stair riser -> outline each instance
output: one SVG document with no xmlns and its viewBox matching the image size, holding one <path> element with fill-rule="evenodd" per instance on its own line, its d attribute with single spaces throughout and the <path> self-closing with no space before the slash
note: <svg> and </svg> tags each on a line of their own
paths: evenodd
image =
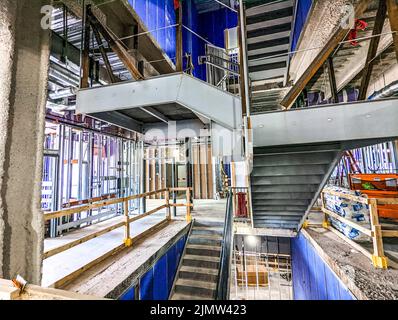
<svg viewBox="0 0 398 320">
<path fill-rule="evenodd" d="M 186 253 L 192 255 L 208 256 L 215 257 L 219 257 L 220 255 L 220 251 L 218 250 L 205 249 L 191 248 L 188 247 L 186 250 Z"/>
<path fill-rule="evenodd" d="M 208 261 L 200 260 L 196 260 L 188 259 L 184 258 L 183 263 L 182 265 L 185 266 L 197 267 L 201 268 L 205 268 L 218 269 L 219 267 L 219 262 Z"/>
<path fill-rule="evenodd" d="M 179 274 L 179 278 L 184 279 L 194 280 L 201 281 L 211 282 L 216 283 L 218 279 L 218 278 L 216 275 L 200 273 L 196 273 L 187 271 L 180 271 Z"/>
<path fill-rule="evenodd" d="M 202 288 L 192 287 L 176 285 L 175 290 L 176 293 L 186 294 L 193 295 L 197 295 L 203 297 L 209 298 L 210 299 L 214 299 L 215 294 L 215 290 L 208 289 Z"/>
</svg>

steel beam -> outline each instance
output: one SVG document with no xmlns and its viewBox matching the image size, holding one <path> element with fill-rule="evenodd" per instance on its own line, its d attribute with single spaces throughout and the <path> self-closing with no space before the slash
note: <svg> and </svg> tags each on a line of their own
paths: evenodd
<svg viewBox="0 0 398 320">
<path fill-rule="evenodd" d="M 168 123 L 169 121 L 169 119 L 164 115 L 160 112 L 153 108 L 153 107 L 148 106 L 146 107 L 140 107 L 140 109 L 146 112 L 156 118 L 162 121 L 163 122 Z"/>
<path fill-rule="evenodd" d="M 377 35 L 381 34 L 382 32 L 387 11 L 386 0 L 380 0 L 372 35 L 377 37 L 372 38 L 370 41 L 369 47 L 365 64 L 363 71 L 360 88 L 358 100 L 365 100 L 367 97 L 367 93 L 373 69 L 373 61 L 376 56 L 380 41 L 380 36 L 376 36 Z"/>
</svg>

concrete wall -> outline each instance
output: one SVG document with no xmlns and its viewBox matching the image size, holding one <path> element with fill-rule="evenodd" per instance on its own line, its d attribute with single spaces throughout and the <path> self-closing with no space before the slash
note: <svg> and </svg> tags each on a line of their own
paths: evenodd
<svg viewBox="0 0 398 320">
<path fill-rule="evenodd" d="M 297 237 L 291 239 L 292 267 L 292 273 L 294 300 L 357 300 L 331 269 L 317 253 L 315 249 L 301 232 Z"/>
<path fill-rule="evenodd" d="M 11 279 L 19 274 L 31 283 L 40 284 L 43 246 L 44 223 L 40 205 L 41 197 L 41 185 L 44 133 L 44 124 L 50 45 L 50 30 L 43 29 L 41 24 L 43 16 L 41 12 L 42 6 L 52 2 L 41 0 L 1 0 L 0 5 L 0 72 L 1 76 L 0 87 L 0 277 Z"/>
</svg>

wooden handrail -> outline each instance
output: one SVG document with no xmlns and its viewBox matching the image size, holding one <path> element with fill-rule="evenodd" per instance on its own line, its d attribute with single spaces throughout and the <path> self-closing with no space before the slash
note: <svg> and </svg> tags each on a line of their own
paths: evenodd
<svg viewBox="0 0 398 320">
<path fill-rule="evenodd" d="M 124 244 L 127 248 L 132 245 L 132 239 L 130 236 L 130 223 L 142 219 L 159 211 L 166 208 L 166 220 L 171 221 L 170 207 L 186 207 L 186 219 L 189 223 L 191 220 L 191 214 L 190 209 L 194 205 L 190 203 L 190 192 L 192 188 L 166 188 L 135 195 L 115 199 L 111 199 L 104 201 L 99 201 L 77 207 L 46 213 L 44 215 L 44 220 L 47 221 L 52 219 L 71 215 L 76 213 L 119 203 L 123 203 L 124 220 L 115 224 L 87 235 L 58 247 L 48 250 L 43 253 L 43 259 L 45 259 L 62 252 L 112 231 L 123 226 L 125 227 L 124 238 Z M 128 210 L 128 201 L 146 197 L 159 193 L 166 193 L 165 198 L 165 204 L 139 215 L 130 217 Z M 186 203 L 170 204 L 170 191 L 186 191 Z"/>
</svg>

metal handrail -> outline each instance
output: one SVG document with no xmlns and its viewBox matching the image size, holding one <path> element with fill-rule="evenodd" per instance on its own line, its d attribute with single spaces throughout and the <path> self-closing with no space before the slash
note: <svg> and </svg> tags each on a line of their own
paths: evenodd
<svg viewBox="0 0 398 320">
<path fill-rule="evenodd" d="M 222 247 L 220 265 L 218 277 L 218 281 L 216 293 L 216 300 L 228 300 L 229 294 L 229 287 L 230 269 L 232 256 L 231 252 L 232 248 L 233 231 L 232 233 L 233 219 L 232 193 L 233 192 L 229 191 L 227 201 L 225 220 L 224 227 Z"/>
</svg>

